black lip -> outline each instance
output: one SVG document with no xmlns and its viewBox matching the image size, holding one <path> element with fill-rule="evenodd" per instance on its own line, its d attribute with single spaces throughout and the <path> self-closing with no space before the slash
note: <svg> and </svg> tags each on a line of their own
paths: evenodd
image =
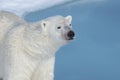
<svg viewBox="0 0 120 80">
<path fill-rule="evenodd" d="M 71 39 L 67 39 L 69 40 L 73 40 L 75 38 L 69 38 Z"/>
</svg>

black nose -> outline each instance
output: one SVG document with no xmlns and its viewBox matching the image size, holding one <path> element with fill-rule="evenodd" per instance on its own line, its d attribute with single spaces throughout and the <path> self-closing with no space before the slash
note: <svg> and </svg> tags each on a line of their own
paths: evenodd
<svg viewBox="0 0 120 80">
<path fill-rule="evenodd" d="M 69 31 L 67 35 L 70 41 L 71 40 L 74 38 L 75 34 L 73 31 Z"/>
</svg>

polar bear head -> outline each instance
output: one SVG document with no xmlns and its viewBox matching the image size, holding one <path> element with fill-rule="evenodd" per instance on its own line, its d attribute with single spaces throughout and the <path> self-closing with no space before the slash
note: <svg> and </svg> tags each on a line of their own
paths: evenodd
<svg viewBox="0 0 120 80">
<path fill-rule="evenodd" d="M 34 42 L 42 42 L 43 45 L 43 43 L 47 43 L 47 42 L 52 44 L 53 45 L 61 46 L 64 45 L 70 41 L 73 40 L 75 34 L 74 33 L 72 29 L 71 20 L 72 22 L 72 17 L 70 16 L 65 17 L 61 16 L 52 16 L 54 17 L 49 17 L 40 21 L 41 22 L 38 22 L 33 25 L 32 26 L 32 31 L 33 32 L 29 32 L 29 34 L 31 33 L 31 36 L 29 37 L 35 37 L 31 39 L 38 40 L 36 41 Z"/>
<path fill-rule="evenodd" d="M 72 22 L 72 17 L 70 16 L 65 17 L 59 16 L 53 16 L 55 17 L 50 17 L 46 19 L 41 21 L 41 26 L 43 30 L 43 33 L 46 33 L 49 37 L 52 42 L 57 45 L 63 45 L 67 43 L 72 40 L 73 40 L 75 34 L 74 33 L 72 29 L 71 20 Z"/>
</svg>

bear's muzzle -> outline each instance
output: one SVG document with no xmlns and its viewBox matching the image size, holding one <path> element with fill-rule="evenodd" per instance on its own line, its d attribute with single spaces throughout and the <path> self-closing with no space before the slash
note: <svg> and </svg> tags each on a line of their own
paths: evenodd
<svg viewBox="0 0 120 80">
<path fill-rule="evenodd" d="M 74 31 L 70 30 L 67 34 L 67 40 L 73 40 L 75 35 Z"/>
</svg>

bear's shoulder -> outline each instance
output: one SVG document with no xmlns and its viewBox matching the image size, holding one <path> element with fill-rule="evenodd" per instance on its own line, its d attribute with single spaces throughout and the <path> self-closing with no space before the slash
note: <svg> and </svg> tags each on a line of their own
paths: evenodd
<svg viewBox="0 0 120 80">
<path fill-rule="evenodd" d="M 10 12 L 6 11 L 0 11 L 0 19 L 6 21 L 11 21 L 15 22 L 20 21 L 25 21 L 23 19 L 16 15 Z"/>
</svg>

